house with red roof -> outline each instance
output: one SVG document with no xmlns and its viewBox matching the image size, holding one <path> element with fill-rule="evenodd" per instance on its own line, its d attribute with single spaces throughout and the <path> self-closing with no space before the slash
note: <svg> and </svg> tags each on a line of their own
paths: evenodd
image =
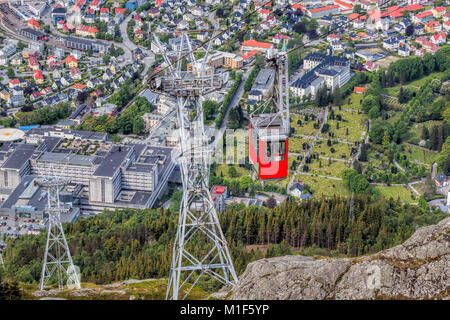
<svg viewBox="0 0 450 320">
<path fill-rule="evenodd" d="M 268 9 L 260 9 L 259 12 L 259 17 L 263 19 L 264 19 L 270 14 L 270 10 Z"/>
<path fill-rule="evenodd" d="M 31 28 L 37 30 L 41 29 L 41 27 L 39 23 L 39 22 L 32 18 L 27 22 L 29 28 Z"/>
<path fill-rule="evenodd" d="M 115 13 L 116 15 L 120 13 L 121 14 L 125 14 L 126 9 L 124 8 L 115 8 Z"/>
<path fill-rule="evenodd" d="M 429 52 L 433 53 L 439 50 L 441 48 L 430 41 L 424 36 L 422 36 L 415 39 L 416 42 L 422 45 L 423 49 L 424 49 Z"/>
<path fill-rule="evenodd" d="M 273 48 L 273 44 L 264 42 L 260 42 L 253 40 L 245 40 L 242 45 L 241 47 L 241 51 L 251 51 L 255 49 L 259 50 L 260 51 L 266 51 L 269 49 Z"/>
<path fill-rule="evenodd" d="M 287 41 L 291 38 L 289 36 L 281 34 L 282 33 L 278 33 L 273 37 L 272 42 L 276 44 L 279 44 L 283 41 Z"/>
<path fill-rule="evenodd" d="M 78 66 L 77 59 L 71 55 L 67 56 L 64 60 L 66 64 L 67 67 L 70 68 L 76 67 Z"/>
<path fill-rule="evenodd" d="M 299 9 L 303 12 L 307 11 L 306 10 L 301 4 L 297 3 L 293 5 L 292 6 L 292 7 L 294 10 L 298 10 Z"/>
<path fill-rule="evenodd" d="M 306 12 L 309 17 L 314 18 L 320 18 L 324 16 L 333 15 L 334 15 L 338 14 L 340 10 L 340 6 L 336 4 L 337 5 L 332 5 L 318 8 L 314 9 L 307 10 Z"/>
<path fill-rule="evenodd" d="M 39 63 L 36 57 L 34 56 L 29 56 L 28 61 L 28 69 L 33 70 L 38 70 L 39 68 Z"/>
<path fill-rule="evenodd" d="M 99 16 L 101 21 L 106 22 L 108 22 L 110 17 L 109 12 L 109 8 L 101 8 L 100 11 L 100 16 Z"/>
<path fill-rule="evenodd" d="M 438 45 L 446 42 L 446 35 L 444 33 L 440 33 L 431 36 L 430 40 L 433 44 Z"/>
<path fill-rule="evenodd" d="M 374 71 L 378 71 L 379 69 L 379 65 L 378 65 L 371 61 L 367 61 L 363 63 L 363 67 L 364 66 L 366 70 L 371 72 Z"/>
<path fill-rule="evenodd" d="M 442 25 L 444 30 L 447 31 L 449 31 L 450 29 L 450 21 L 444 21 Z"/>
<path fill-rule="evenodd" d="M 50 55 L 47 57 L 46 64 L 49 65 L 53 62 L 56 62 L 57 60 L 54 56 Z"/>
<path fill-rule="evenodd" d="M 355 93 L 359 93 L 363 94 L 366 90 L 368 88 L 364 87 L 360 87 L 356 86 L 354 87 L 354 91 Z"/>
<path fill-rule="evenodd" d="M 17 78 L 10 80 L 9 83 L 9 88 L 12 89 L 16 87 L 19 87 L 20 85 L 20 80 Z"/>
<path fill-rule="evenodd" d="M 45 94 L 43 94 L 39 91 L 34 91 L 36 92 L 33 92 L 30 96 L 31 101 L 35 101 L 36 100 L 42 96 Z"/>
<path fill-rule="evenodd" d="M 251 51 L 245 54 L 244 54 L 241 56 L 244 61 L 245 61 L 255 56 L 255 54 L 259 52 L 259 50 L 257 49 L 255 49 Z"/>
<path fill-rule="evenodd" d="M 136 31 L 135 29 L 135 39 L 140 40 L 142 40 L 144 37 L 143 31 L 141 29 L 137 29 Z"/>
<path fill-rule="evenodd" d="M 430 22 L 426 23 L 424 27 L 427 32 L 431 33 L 440 32 L 442 30 L 442 26 L 439 22 L 439 21 L 434 20 L 432 21 L 428 21 Z"/>
<path fill-rule="evenodd" d="M 422 12 L 412 17 L 413 22 L 416 23 L 425 23 L 431 21 L 434 17 L 433 18 L 433 13 L 430 11 L 424 11 L 426 12 Z"/>
<path fill-rule="evenodd" d="M 342 0 L 334 0 L 334 1 L 340 8 L 340 12 L 343 13 L 348 13 L 353 11 L 353 5 L 349 3 Z"/>
<path fill-rule="evenodd" d="M 63 31 L 66 32 L 72 33 L 76 31 L 76 27 L 71 24 L 66 22 L 63 27 Z"/>
<path fill-rule="evenodd" d="M 92 0 L 90 4 L 89 3 L 89 8 L 94 9 L 92 10 L 96 11 L 100 10 L 100 0 Z"/>
<path fill-rule="evenodd" d="M 70 73 L 70 77 L 74 80 L 80 80 L 82 76 L 81 73 L 80 69 L 76 67 L 72 67 L 74 68 L 71 68 Z"/>
<path fill-rule="evenodd" d="M 446 12 L 446 8 L 443 6 L 442 6 L 435 8 L 431 9 L 431 13 L 432 12 L 434 17 L 437 18 L 441 18 Z"/>
<path fill-rule="evenodd" d="M 99 31 L 99 30 L 93 27 L 88 26 L 84 25 L 80 25 L 80 26 L 76 28 L 76 35 L 85 36 L 90 36 L 94 38 L 96 37 L 96 35 Z"/>
<path fill-rule="evenodd" d="M 225 199 L 228 197 L 227 188 L 226 186 L 221 186 L 213 185 L 211 189 L 211 196 L 215 207 L 218 212 L 222 212 L 225 211 Z"/>
<path fill-rule="evenodd" d="M 44 82 L 44 78 L 43 74 L 41 70 L 35 70 L 33 73 L 33 78 L 36 84 L 42 84 Z"/>
</svg>

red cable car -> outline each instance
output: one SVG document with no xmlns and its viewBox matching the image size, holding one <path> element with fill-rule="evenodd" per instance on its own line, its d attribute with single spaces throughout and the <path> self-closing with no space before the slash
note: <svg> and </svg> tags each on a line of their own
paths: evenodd
<svg viewBox="0 0 450 320">
<path fill-rule="evenodd" d="M 272 180 L 283 179 L 287 177 L 288 165 L 288 136 L 283 127 L 283 122 L 280 114 L 275 114 L 259 114 L 251 116 L 250 127 L 249 152 L 250 162 L 254 165 L 260 179 L 265 180 Z"/>
<path fill-rule="evenodd" d="M 249 158 L 261 180 L 280 180 L 287 177 L 288 169 L 288 138 L 290 125 L 289 122 L 289 106 L 288 61 L 284 44 L 282 52 L 273 49 L 268 51 L 266 55 L 266 60 L 271 68 L 275 68 L 275 73 L 272 96 L 265 101 L 250 114 Z M 273 110 L 268 112 L 269 108 Z M 272 103 L 272 107 L 268 106 Z"/>
</svg>

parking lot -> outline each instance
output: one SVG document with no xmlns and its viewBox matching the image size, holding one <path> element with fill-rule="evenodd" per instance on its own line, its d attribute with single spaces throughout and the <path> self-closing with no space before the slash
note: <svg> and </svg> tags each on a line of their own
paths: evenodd
<svg viewBox="0 0 450 320">
<path fill-rule="evenodd" d="M 18 237 L 19 235 L 32 234 L 38 234 L 40 230 L 43 226 L 40 221 L 33 219 L 22 218 L 16 217 L 12 217 L 2 216 L 0 219 L 0 236 L 1 238 L 4 234 L 8 237 Z"/>
</svg>

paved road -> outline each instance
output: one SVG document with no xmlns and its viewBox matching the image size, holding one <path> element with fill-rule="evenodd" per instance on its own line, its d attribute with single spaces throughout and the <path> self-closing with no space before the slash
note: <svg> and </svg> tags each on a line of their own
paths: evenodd
<svg viewBox="0 0 450 320">
<path fill-rule="evenodd" d="M 229 115 L 229 111 L 234 107 L 237 106 L 242 97 L 244 93 L 244 84 L 250 73 L 253 68 L 252 66 L 252 68 L 248 68 L 244 75 L 243 75 L 241 83 L 235 93 L 229 106 L 228 106 L 224 116 L 223 121 L 220 127 L 216 133 L 215 139 L 213 143 L 213 150 L 216 151 L 219 140 L 223 137 L 227 124 Z"/>
<path fill-rule="evenodd" d="M 134 43 L 129 39 L 127 31 L 127 27 L 128 23 L 131 19 L 135 12 L 133 12 L 125 18 L 119 26 L 120 31 L 123 39 L 123 48 L 127 48 L 126 49 L 130 54 L 130 59 L 132 58 L 131 53 L 139 47 L 142 51 L 143 52 L 145 57 L 143 60 L 145 67 L 142 73 L 143 74 L 145 75 L 148 71 L 148 70 L 151 64 L 152 65 L 155 60 L 155 56 L 153 52 L 152 51 L 141 46 L 139 46 Z M 124 59 L 127 60 L 127 58 Z"/>
<path fill-rule="evenodd" d="M 405 173 L 405 169 L 402 168 L 394 158 L 393 161 L 393 162 L 396 167 L 404 173 Z"/>
</svg>

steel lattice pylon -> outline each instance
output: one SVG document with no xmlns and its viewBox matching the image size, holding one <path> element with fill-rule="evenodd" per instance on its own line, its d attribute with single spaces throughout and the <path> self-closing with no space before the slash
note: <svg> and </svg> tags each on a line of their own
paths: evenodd
<svg viewBox="0 0 450 320">
<path fill-rule="evenodd" d="M 48 232 L 41 277 L 40 286 L 40 290 L 43 290 L 56 271 L 57 274 L 58 286 L 61 290 L 64 285 L 64 275 L 67 275 L 67 285 L 77 289 L 81 289 L 79 278 L 73 263 L 69 248 L 66 240 L 60 218 L 61 213 L 68 210 L 61 205 L 59 195 L 59 190 L 70 182 L 67 179 L 55 178 L 50 179 L 44 178 L 35 180 L 35 183 L 47 191 L 48 205 L 46 209 L 48 216 Z"/>
<path fill-rule="evenodd" d="M 212 153 L 208 147 L 203 122 L 203 95 L 214 90 L 219 89 L 223 86 L 224 80 L 222 74 L 217 74 L 213 72 L 206 72 L 207 57 L 211 47 L 210 43 L 201 62 L 196 62 L 190 41 L 186 33 L 181 33 L 181 44 L 176 65 L 172 64 L 166 53 L 162 49 L 159 40 L 155 34 L 155 43 L 159 46 L 168 67 L 168 73 L 164 76 L 152 80 L 151 85 L 153 89 L 162 93 L 176 98 L 179 130 L 179 139 L 180 145 L 178 159 L 181 171 L 183 190 L 183 195 L 179 213 L 177 232 L 173 250 L 173 254 L 166 299 L 184 299 L 201 279 L 214 279 L 223 284 L 232 284 L 236 282 L 237 278 L 225 238 L 222 232 L 216 211 L 209 190 L 209 159 Z M 191 71 L 180 70 L 184 52 L 191 65 Z M 196 116 L 192 119 L 188 106 L 193 106 Z"/>
</svg>

